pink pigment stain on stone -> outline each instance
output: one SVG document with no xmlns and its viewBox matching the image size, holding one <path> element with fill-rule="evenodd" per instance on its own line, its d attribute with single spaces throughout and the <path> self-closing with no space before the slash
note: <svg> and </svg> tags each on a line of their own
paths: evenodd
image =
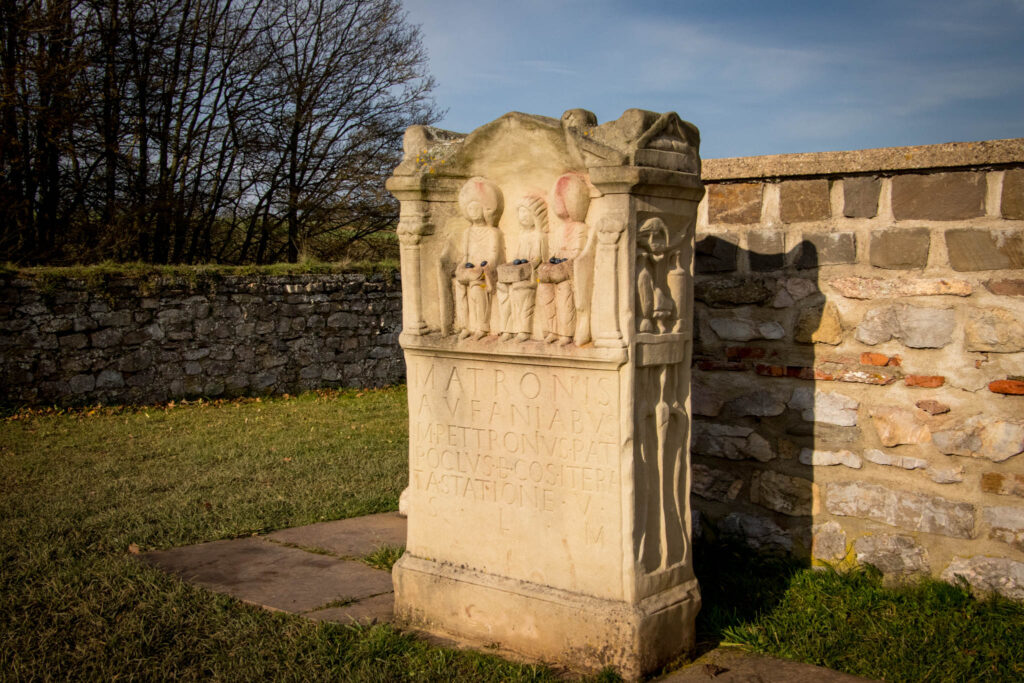
<svg viewBox="0 0 1024 683">
<path fill-rule="evenodd" d="M 563 175 L 557 179 L 554 191 L 555 199 L 555 211 L 558 216 L 563 217 L 568 217 L 568 210 L 565 203 L 565 197 L 569 187 L 572 178 L 568 175 Z"/>
</svg>

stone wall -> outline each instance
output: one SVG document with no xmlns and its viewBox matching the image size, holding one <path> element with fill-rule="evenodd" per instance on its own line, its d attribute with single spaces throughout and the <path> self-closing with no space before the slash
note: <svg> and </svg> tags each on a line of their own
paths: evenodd
<svg viewBox="0 0 1024 683">
<path fill-rule="evenodd" d="M 694 365 L 693 501 L 705 521 L 705 532 L 739 535 L 756 547 L 780 549 L 831 563 L 871 562 L 891 574 L 965 575 L 973 584 L 1024 598 L 1024 302 L 1024 139 L 920 147 L 705 161 L 706 195 L 699 214 L 696 292 L 697 341 Z"/>
<path fill-rule="evenodd" d="M 266 275 L 179 277 L 112 276 L 99 281 L 53 276 L 46 273 L 25 278 L 16 274 L 0 275 L 0 349 L 2 353 L 0 401 L 37 404 L 114 402 L 151 403 L 172 399 L 294 392 L 320 387 L 375 386 L 404 382 L 405 372 L 397 338 L 401 322 L 400 286 L 396 275 L 345 273 L 272 276 Z"/>
</svg>

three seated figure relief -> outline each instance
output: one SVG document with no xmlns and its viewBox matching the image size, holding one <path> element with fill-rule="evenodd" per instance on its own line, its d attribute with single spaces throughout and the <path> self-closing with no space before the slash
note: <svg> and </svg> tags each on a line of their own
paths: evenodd
<svg viewBox="0 0 1024 683">
<path fill-rule="evenodd" d="M 551 196 L 554 213 L 560 221 L 554 236 L 552 252 L 548 247 L 548 203 L 539 194 L 527 194 L 516 202 L 516 216 L 520 229 L 516 247 L 511 250 L 511 260 L 505 262 L 505 236 L 498 226 L 503 210 L 503 193 L 496 183 L 482 177 L 471 178 L 461 188 L 458 197 L 460 210 L 469 224 L 457 245 L 451 243 L 442 258 L 441 268 L 451 279 L 451 290 L 454 301 L 454 332 L 461 339 L 479 340 L 491 334 L 492 300 L 497 300 L 497 330 L 500 340 L 523 342 L 535 338 L 534 329 L 539 327 L 539 338 L 549 343 L 582 345 L 590 341 L 590 296 L 592 285 L 594 234 L 585 222 L 590 200 L 590 186 L 580 174 L 570 173 L 557 178 Z"/>
</svg>

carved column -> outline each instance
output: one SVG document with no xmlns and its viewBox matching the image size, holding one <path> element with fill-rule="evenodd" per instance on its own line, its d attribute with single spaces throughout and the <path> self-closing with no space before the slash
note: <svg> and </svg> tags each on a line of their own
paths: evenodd
<svg viewBox="0 0 1024 683">
<path fill-rule="evenodd" d="M 403 333 L 411 335 L 421 335 L 427 332 L 428 326 L 423 317 L 422 308 L 421 251 L 420 247 L 423 237 L 432 233 L 432 228 L 428 215 L 419 202 L 403 202 L 397 232 L 400 244 L 400 254 L 403 300 Z"/>
<path fill-rule="evenodd" d="M 619 328 L 618 265 L 619 240 L 626 227 L 627 222 L 625 217 L 604 216 L 597 225 L 598 246 L 595 267 L 595 282 L 594 301 L 601 303 L 593 308 L 593 316 L 595 347 L 616 348 L 625 345 Z"/>
</svg>

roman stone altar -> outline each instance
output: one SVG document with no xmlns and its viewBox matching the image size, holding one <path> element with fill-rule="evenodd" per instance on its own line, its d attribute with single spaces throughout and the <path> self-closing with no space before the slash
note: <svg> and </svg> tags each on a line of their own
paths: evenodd
<svg viewBox="0 0 1024 683">
<path fill-rule="evenodd" d="M 692 645 L 700 596 L 692 568 L 690 540 L 689 387 L 694 231 L 701 186 L 698 130 L 674 114 L 632 110 L 600 126 L 591 112 L 576 108 L 557 119 L 511 112 L 466 136 L 420 125 L 405 132 L 403 159 L 387 187 L 401 202 L 402 345 L 407 365 L 410 425 L 407 551 L 395 567 L 396 619 L 407 626 L 574 667 L 596 669 L 612 664 L 630 678 L 652 671 Z"/>
</svg>

